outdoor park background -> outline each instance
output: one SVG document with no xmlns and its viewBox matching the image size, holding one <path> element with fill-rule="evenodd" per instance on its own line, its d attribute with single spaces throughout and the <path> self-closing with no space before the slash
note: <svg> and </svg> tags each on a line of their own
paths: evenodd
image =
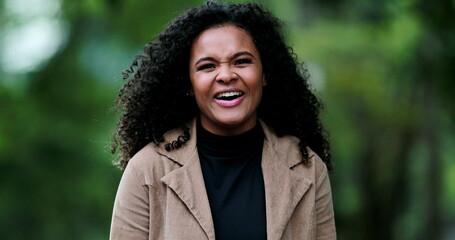
<svg viewBox="0 0 455 240">
<path fill-rule="evenodd" d="M 337 228 L 339 239 L 427 239 L 444 240 L 455 239 L 455 60 L 454 1 L 402 0 L 265 0 L 260 2 L 287 23 L 286 37 L 300 59 L 310 69 L 312 85 L 326 105 L 322 117 L 330 134 L 335 170 L 331 177 Z M 159 33 L 163 26 L 186 8 L 199 5 L 201 1 L 168 0 L 164 1 L 139 0 L 0 0 L 0 239 L 107 239 L 113 203 L 121 172 L 111 165 L 115 156 L 110 153 L 110 143 L 118 115 L 112 109 L 116 93 L 122 84 L 121 71 L 127 68 L 133 56 L 142 50 L 143 45 Z"/>
</svg>

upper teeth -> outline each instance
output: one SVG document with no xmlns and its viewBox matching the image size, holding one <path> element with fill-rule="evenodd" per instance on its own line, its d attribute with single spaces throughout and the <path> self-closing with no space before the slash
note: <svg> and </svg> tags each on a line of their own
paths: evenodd
<svg viewBox="0 0 455 240">
<path fill-rule="evenodd" d="M 226 97 L 230 97 L 240 95 L 243 93 L 239 92 L 223 92 L 225 93 L 221 93 L 216 96 L 217 98 Z"/>
</svg>

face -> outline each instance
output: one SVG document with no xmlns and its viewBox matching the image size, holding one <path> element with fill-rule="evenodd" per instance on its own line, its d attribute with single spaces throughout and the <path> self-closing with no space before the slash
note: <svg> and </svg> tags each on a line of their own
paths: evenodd
<svg viewBox="0 0 455 240">
<path fill-rule="evenodd" d="M 192 90 L 201 113 L 200 117 L 202 126 L 207 130 L 218 135 L 237 135 L 249 130 L 254 127 L 257 121 L 257 109 L 262 97 L 262 87 L 266 85 L 259 53 L 252 39 L 243 29 L 230 25 L 223 25 L 206 30 L 196 37 L 192 45 L 189 64 L 190 77 L 192 85 Z"/>
</svg>

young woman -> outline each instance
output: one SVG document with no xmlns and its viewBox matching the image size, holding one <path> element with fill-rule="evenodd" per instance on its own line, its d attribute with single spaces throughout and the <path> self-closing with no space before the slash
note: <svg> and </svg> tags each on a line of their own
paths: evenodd
<svg viewBox="0 0 455 240">
<path fill-rule="evenodd" d="M 331 168 L 329 148 L 319 117 L 320 102 L 308 88 L 306 71 L 299 70 L 290 48 L 285 44 L 281 31 L 281 22 L 258 4 L 226 4 L 215 2 L 208 2 L 199 7 L 188 10 L 166 27 L 156 40 L 146 45 L 144 53 L 137 56 L 124 77 L 129 80 L 122 89 L 117 100 L 123 111 L 116 136 L 116 142 L 122 153 L 118 164 L 124 171 L 115 202 L 111 230 L 111 239 L 336 239 L 334 218 L 328 172 Z"/>
</svg>

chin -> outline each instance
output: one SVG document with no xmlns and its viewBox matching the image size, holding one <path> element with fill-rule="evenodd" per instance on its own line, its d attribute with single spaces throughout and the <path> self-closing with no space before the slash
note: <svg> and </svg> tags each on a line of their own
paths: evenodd
<svg viewBox="0 0 455 240">
<path fill-rule="evenodd" d="M 220 121 L 219 120 L 220 125 L 224 126 L 224 127 L 229 129 L 230 128 L 235 128 L 239 126 L 241 126 L 243 121 L 239 119 L 224 119 Z"/>
<path fill-rule="evenodd" d="M 232 114 L 228 115 L 221 116 L 217 119 L 219 119 L 218 123 L 228 129 L 231 128 L 239 128 L 246 127 L 249 125 L 255 126 L 254 125 L 255 121 L 256 123 L 256 118 L 255 118 L 251 116 L 232 116 Z"/>
</svg>

